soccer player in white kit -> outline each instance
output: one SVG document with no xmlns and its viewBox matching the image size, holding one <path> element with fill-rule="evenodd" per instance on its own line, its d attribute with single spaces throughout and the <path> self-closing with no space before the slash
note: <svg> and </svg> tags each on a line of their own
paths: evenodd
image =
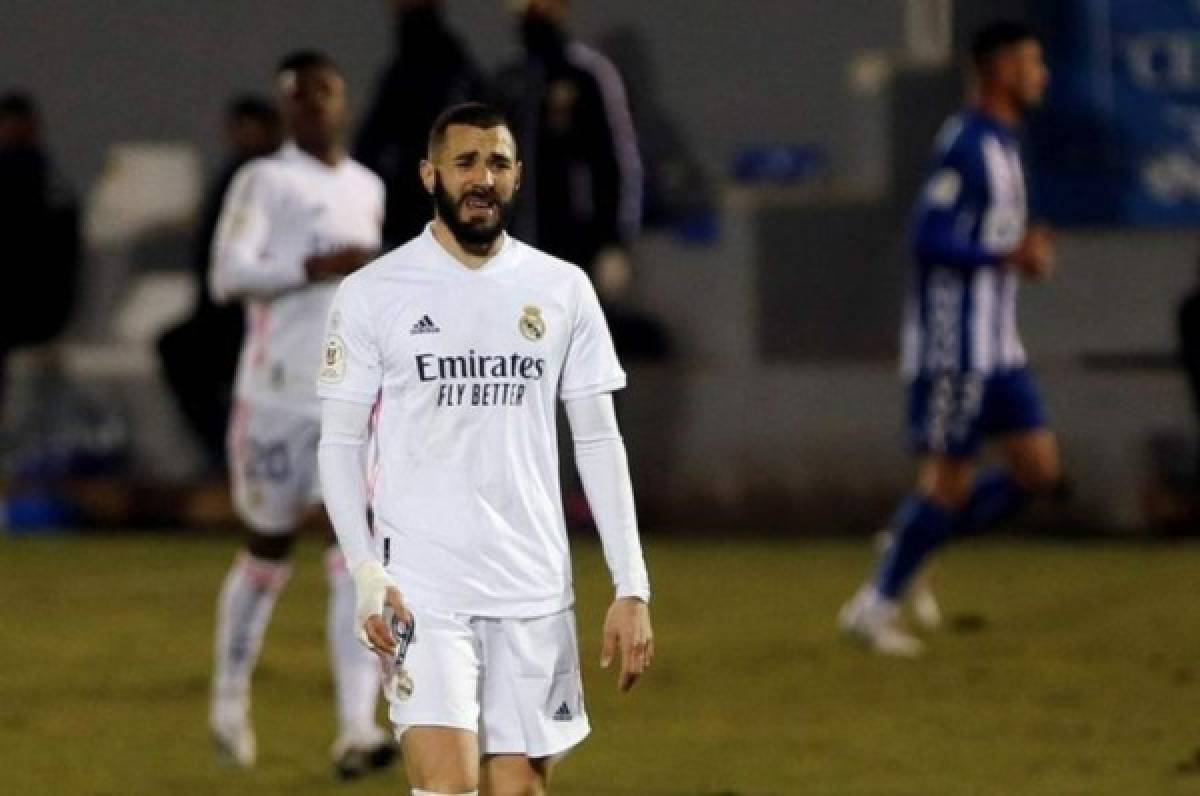
<svg viewBox="0 0 1200 796">
<path fill-rule="evenodd" d="M 620 689 L 628 690 L 653 659 L 648 577 L 641 551 L 628 468 L 610 394 L 626 383 L 591 282 L 579 268 L 525 245 L 503 232 L 522 173 L 512 133 L 500 113 L 483 104 L 450 107 L 435 123 L 419 176 L 434 199 L 435 217 L 423 234 L 344 280 L 330 314 L 318 390 L 323 400 L 320 468 L 326 504 L 356 584 L 359 626 L 363 642 L 388 657 L 397 649 L 383 609 L 416 626 L 404 665 L 413 689 L 390 693 L 390 716 L 400 737 L 413 794 L 501 793 L 544 794 L 550 765 L 590 732 L 582 694 L 570 564 L 557 465 L 556 400 L 563 400 L 575 442 L 576 460 L 615 585 L 615 597 L 605 620 L 602 665 L 621 657 Z"/>
<path fill-rule="evenodd" d="M 377 255 L 380 244 L 384 194 L 381 180 L 345 155 L 342 141 L 348 117 L 345 81 L 337 67 L 323 54 L 302 51 L 283 60 L 277 76 L 281 107 L 290 138 L 277 154 L 250 162 L 235 176 L 217 228 L 210 288 L 217 301 L 241 300 L 246 306 L 247 328 L 239 363 L 228 445 L 234 504 L 249 533 L 246 548 L 239 552 L 225 580 L 218 603 L 210 726 L 220 749 L 235 763 L 247 767 L 255 762 L 256 745 L 249 714 L 251 677 L 275 602 L 290 573 L 289 555 L 298 525 L 319 497 L 316 457 L 320 409 L 314 387 L 325 319 L 338 280 Z M 340 727 L 333 753 L 338 774 L 348 778 L 391 761 L 395 745 L 374 719 L 380 681 L 376 660 L 355 640 L 353 583 L 336 545 L 326 557 L 330 586 L 328 628 Z"/>
</svg>

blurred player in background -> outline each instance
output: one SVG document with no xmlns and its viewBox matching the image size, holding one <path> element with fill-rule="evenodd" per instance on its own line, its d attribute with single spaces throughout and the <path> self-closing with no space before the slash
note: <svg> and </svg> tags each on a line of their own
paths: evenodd
<svg viewBox="0 0 1200 796">
<path fill-rule="evenodd" d="M 390 716 L 398 731 L 414 795 L 476 793 L 543 794 L 552 763 L 588 735 L 575 626 L 571 566 L 561 501 L 555 416 L 557 400 L 563 400 L 575 443 L 576 460 L 616 589 L 604 626 L 602 665 L 621 655 L 620 689 L 630 689 L 653 657 L 647 570 L 642 557 L 630 477 L 610 394 L 626 384 L 594 290 L 582 270 L 509 237 L 504 230 L 523 173 L 506 119 L 487 105 L 470 104 L 449 108 L 433 126 L 420 174 L 437 212 L 424 233 L 346 280 L 339 289 L 330 318 L 319 391 L 323 399 L 320 468 L 327 506 L 357 586 L 358 624 L 365 642 L 389 657 L 397 644 L 383 617 L 386 608 L 416 629 L 404 663 L 413 687 L 392 694 Z M 374 412 L 377 468 L 369 480 L 362 463 Z M 368 503 L 374 511 L 375 527 L 367 526 Z"/>
<path fill-rule="evenodd" d="M 158 350 L 164 373 L 173 395 L 189 426 L 204 446 L 210 472 L 221 472 L 225 465 L 225 434 L 232 401 L 232 389 L 243 336 L 243 312 L 234 305 L 217 306 L 207 288 L 211 265 L 213 240 L 221 208 L 234 176 L 248 161 L 274 152 L 281 144 L 281 128 L 278 112 L 268 100 L 252 95 L 242 95 L 230 101 L 225 114 L 225 134 L 228 150 L 225 162 L 207 191 L 193 247 L 192 270 L 198 287 L 195 305 L 190 316 L 168 329 L 158 340 Z"/>
<path fill-rule="evenodd" d="M 316 455 L 320 407 L 314 388 L 325 317 L 339 279 L 375 257 L 380 247 L 384 192 L 380 179 L 345 154 L 343 142 L 348 119 L 347 91 L 342 73 L 328 57 L 316 52 L 298 52 L 284 59 L 277 72 L 279 101 L 288 139 L 277 154 L 251 162 L 237 173 L 218 222 L 210 285 L 215 301 L 241 300 L 246 306 L 246 332 L 236 380 L 236 403 L 229 429 L 230 470 L 235 506 L 251 532 L 223 584 L 218 603 L 213 687 L 210 724 L 219 746 L 237 763 L 248 766 L 255 761 L 256 742 L 249 718 L 251 677 L 275 602 L 290 573 L 289 557 L 297 529 L 308 509 L 319 501 Z M 373 719 L 379 687 L 377 662 L 355 641 L 353 585 L 336 546 L 327 554 L 330 594 L 328 622 L 340 731 L 333 750 L 338 774 L 349 778 L 390 760 L 395 748 Z"/>
<path fill-rule="evenodd" d="M 1053 489 L 1060 481 L 1058 452 L 1016 329 L 1016 294 L 1019 280 L 1048 278 L 1056 264 L 1048 229 L 1028 225 L 1026 192 L 1016 131 L 1025 114 L 1040 104 L 1049 79 L 1040 44 L 1033 31 L 1021 23 L 996 22 L 977 32 L 971 49 L 976 93 L 973 105 L 947 122 L 939 136 L 934 163 L 915 212 L 913 245 L 917 271 L 907 306 L 903 343 L 904 371 L 908 380 L 909 422 L 913 446 L 919 455 L 916 491 L 902 503 L 891 524 L 893 538 L 875 575 L 842 610 L 839 620 L 847 634 L 883 654 L 915 656 L 922 644 L 899 625 L 899 603 L 926 558 L 952 538 L 973 533 L 1010 514 L 1035 493 Z M 996 439 L 1007 466 L 977 473 L 976 460 L 985 439 Z"/>
<path fill-rule="evenodd" d="M 486 81 L 469 52 L 445 21 L 442 0 L 393 0 L 396 24 L 396 49 L 394 58 L 381 78 L 377 92 L 356 141 L 355 156 L 383 178 L 387 187 L 387 203 L 383 237 L 387 250 L 419 234 L 428 221 L 429 201 L 418 176 L 418 165 L 425 155 L 428 131 L 438 114 L 446 107 L 469 100 L 484 100 L 487 95 Z"/>
</svg>

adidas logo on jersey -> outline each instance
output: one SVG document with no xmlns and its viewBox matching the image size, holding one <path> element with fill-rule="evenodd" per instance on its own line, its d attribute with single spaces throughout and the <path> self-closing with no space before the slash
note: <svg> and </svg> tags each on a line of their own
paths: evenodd
<svg viewBox="0 0 1200 796">
<path fill-rule="evenodd" d="M 410 334 L 424 334 L 439 333 L 440 329 L 431 319 L 428 315 L 425 315 L 411 327 Z"/>
<path fill-rule="evenodd" d="M 564 701 L 551 717 L 556 721 L 569 721 L 573 718 L 572 713 L 566 701 Z"/>
</svg>

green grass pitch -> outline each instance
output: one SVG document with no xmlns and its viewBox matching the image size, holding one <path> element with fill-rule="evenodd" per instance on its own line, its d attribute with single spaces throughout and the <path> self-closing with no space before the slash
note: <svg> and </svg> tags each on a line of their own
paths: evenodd
<svg viewBox="0 0 1200 796">
<path fill-rule="evenodd" d="M 1200 794 L 1200 546 L 981 540 L 949 551 L 937 568 L 937 587 L 955 626 L 930 640 L 929 655 L 917 662 L 883 660 L 847 646 L 836 635 L 832 617 L 864 573 L 871 555 L 867 542 L 650 538 L 646 547 L 654 581 L 658 658 L 653 672 L 629 696 L 616 694 L 614 675 L 597 666 L 600 623 L 610 592 L 598 547 L 588 539 L 575 540 L 580 625 L 593 736 L 558 769 L 554 794 L 700 795 L 805 794 Z M 307 538 L 270 630 L 256 683 L 254 712 L 259 738 L 259 767 L 249 774 L 222 768 L 214 759 L 205 724 L 214 598 L 236 542 L 228 537 L 133 535 L 97 538 L 0 539 L 0 794 L 408 794 L 399 772 L 350 785 L 333 783 L 326 753 L 334 730 L 324 634 L 325 588 L 317 543 Z"/>
</svg>

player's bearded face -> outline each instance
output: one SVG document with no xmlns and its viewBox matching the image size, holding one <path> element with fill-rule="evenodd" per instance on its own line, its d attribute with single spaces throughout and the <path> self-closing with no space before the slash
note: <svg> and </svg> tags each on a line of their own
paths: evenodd
<svg viewBox="0 0 1200 796">
<path fill-rule="evenodd" d="M 439 170 L 435 175 L 434 198 L 437 214 L 459 241 L 468 246 L 487 246 L 494 242 L 508 225 L 515 192 L 515 187 L 507 197 L 502 196 L 496 185 L 478 185 L 465 187 L 456 197 L 447 188 Z"/>
</svg>

